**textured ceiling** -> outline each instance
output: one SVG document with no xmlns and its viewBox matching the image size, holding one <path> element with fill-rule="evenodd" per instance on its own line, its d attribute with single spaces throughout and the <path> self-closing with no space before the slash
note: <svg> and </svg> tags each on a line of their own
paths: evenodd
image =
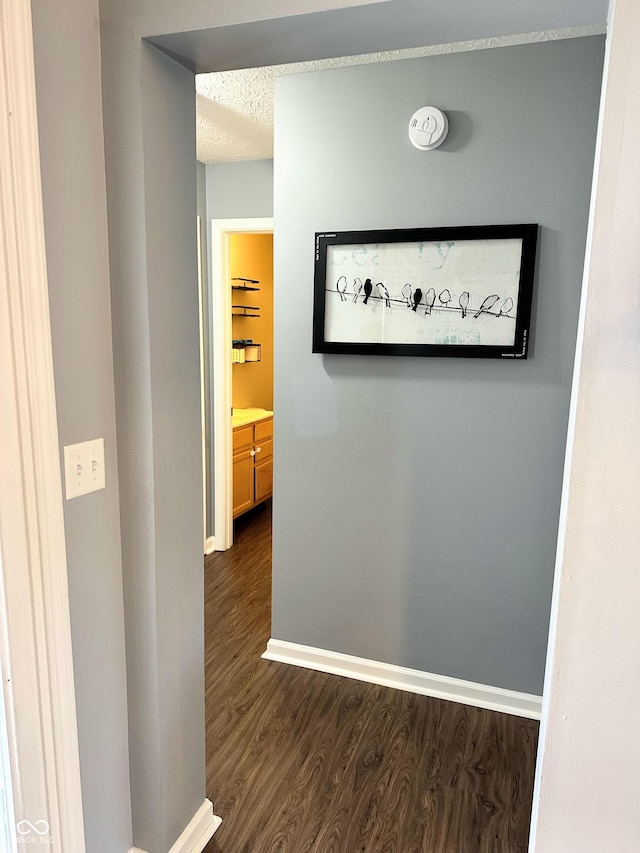
<svg viewBox="0 0 640 853">
<path fill-rule="evenodd" d="M 196 75 L 197 109 L 197 159 L 205 163 L 227 162 L 273 158 L 273 119 L 274 79 L 279 76 L 340 67 L 427 56 L 603 33 L 603 26 L 589 26 L 511 36 L 507 36 L 400 50 L 258 68 L 225 71 Z"/>
</svg>

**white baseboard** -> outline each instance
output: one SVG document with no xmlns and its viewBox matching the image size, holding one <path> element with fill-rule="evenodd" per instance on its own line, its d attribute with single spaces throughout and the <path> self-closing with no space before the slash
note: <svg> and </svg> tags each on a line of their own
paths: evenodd
<svg viewBox="0 0 640 853">
<path fill-rule="evenodd" d="M 205 555 L 209 555 L 216 550 L 215 545 L 215 537 L 207 537 L 205 544 L 205 552 L 204 550 Z"/>
<path fill-rule="evenodd" d="M 213 807 L 210 800 L 206 799 L 203 803 L 180 836 L 170 849 L 169 853 L 201 853 L 222 822 L 221 818 L 213 814 Z M 128 853 L 146 853 L 146 851 L 133 846 Z"/>
<path fill-rule="evenodd" d="M 264 659 L 276 661 L 420 694 L 538 720 L 541 716 L 542 697 L 435 674 L 280 640 L 271 638 L 268 643 L 267 649 L 263 655 Z"/>
</svg>

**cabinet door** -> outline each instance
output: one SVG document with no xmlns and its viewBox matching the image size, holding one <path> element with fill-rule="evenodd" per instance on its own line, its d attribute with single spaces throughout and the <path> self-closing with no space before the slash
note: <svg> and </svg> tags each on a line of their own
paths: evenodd
<svg viewBox="0 0 640 853">
<path fill-rule="evenodd" d="M 244 512 L 252 506 L 254 502 L 254 476 L 254 463 L 251 451 L 248 450 L 233 456 L 233 516 L 234 518 Z"/>
<path fill-rule="evenodd" d="M 258 503 L 266 499 L 272 495 L 273 485 L 273 460 L 271 459 L 260 464 L 255 464 L 255 502 Z"/>
</svg>

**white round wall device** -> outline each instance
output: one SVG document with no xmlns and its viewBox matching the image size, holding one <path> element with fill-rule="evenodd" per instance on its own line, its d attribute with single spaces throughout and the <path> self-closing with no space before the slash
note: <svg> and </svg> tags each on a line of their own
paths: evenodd
<svg viewBox="0 0 640 853">
<path fill-rule="evenodd" d="M 447 137 L 448 129 L 448 118 L 440 109 L 430 106 L 425 106 L 414 113 L 409 124 L 409 137 L 412 144 L 420 150 L 433 150 L 442 144 Z"/>
</svg>

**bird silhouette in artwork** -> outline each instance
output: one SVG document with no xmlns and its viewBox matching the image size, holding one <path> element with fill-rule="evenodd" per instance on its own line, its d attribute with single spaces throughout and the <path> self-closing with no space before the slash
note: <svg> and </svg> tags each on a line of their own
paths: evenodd
<svg viewBox="0 0 640 853">
<path fill-rule="evenodd" d="M 408 283 L 403 286 L 401 291 L 402 295 L 406 301 L 407 307 L 411 307 L 412 288 L 410 284 Z"/>
<path fill-rule="evenodd" d="M 337 289 L 339 293 L 341 301 L 346 301 L 346 297 L 345 295 L 347 288 L 347 281 L 346 276 L 342 275 L 344 276 L 340 276 L 337 282 Z"/>
<path fill-rule="evenodd" d="M 435 302 L 436 294 L 434 288 L 429 288 L 426 293 L 425 300 L 425 304 L 426 306 L 425 311 L 425 315 L 430 315 Z"/>
<path fill-rule="evenodd" d="M 438 298 L 441 304 L 446 308 L 451 300 L 451 294 L 448 289 L 444 289 L 439 295 Z"/>
<path fill-rule="evenodd" d="M 503 315 L 508 315 L 512 309 L 514 304 L 512 298 L 508 297 L 503 303 L 497 316 L 499 317 Z"/>
<path fill-rule="evenodd" d="M 366 305 L 372 293 L 373 286 L 370 278 L 366 278 L 364 285 L 364 294 L 365 292 L 364 304 Z"/>
<path fill-rule="evenodd" d="M 466 317 L 469 301 L 470 295 L 467 290 L 460 295 L 459 300 L 459 304 L 461 308 L 462 314 L 462 318 Z"/>
<path fill-rule="evenodd" d="M 489 312 L 491 309 L 499 299 L 499 295 L 493 294 L 484 299 L 478 311 L 474 315 L 474 319 L 477 319 L 481 313 Z"/>
<path fill-rule="evenodd" d="M 380 297 L 385 303 L 385 307 L 391 308 L 391 303 L 388 289 L 382 282 L 378 282 L 376 286 L 378 290 Z"/>
<path fill-rule="evenodd" d="M 361 278 L 354 278 L 354 292 L 353 303 L 357 303 L 358 296 L 359 296 L 362 290 L 363 284 Z"/>
<path fill-rule="evenodd" d="M 417 310 L 417 308 L 422 298 L 422 291 L 420 288 L 416 288 L 413 295 L 413 307 L 412 309 L 415 313 Z"/>
</svg>

